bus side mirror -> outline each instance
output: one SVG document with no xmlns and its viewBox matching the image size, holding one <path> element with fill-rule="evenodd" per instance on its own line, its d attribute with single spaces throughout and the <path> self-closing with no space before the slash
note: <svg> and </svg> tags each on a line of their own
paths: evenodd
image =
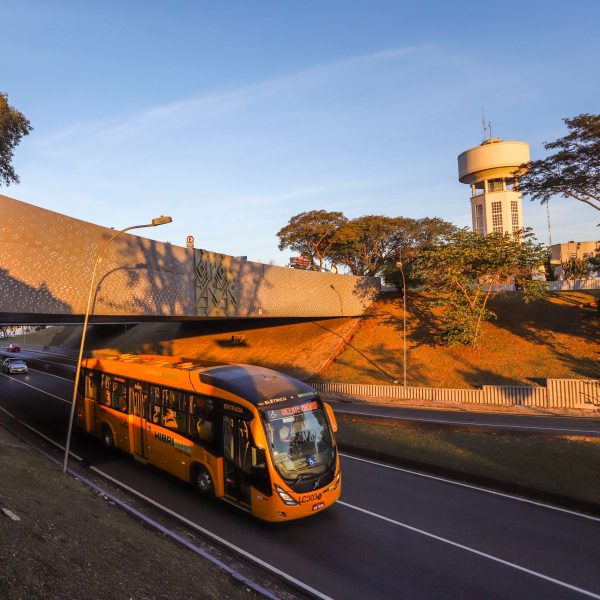
<svg viewBox="0 0 600 600">
<path fill-rule="evenodd" d="M 326 402 L 323 402 L 324 405 L 333 431 L 334 433 L 338 431 L 338 426 L 336 418 L 333 410 L 331 406 L 331 405 Z"/>
</svg>

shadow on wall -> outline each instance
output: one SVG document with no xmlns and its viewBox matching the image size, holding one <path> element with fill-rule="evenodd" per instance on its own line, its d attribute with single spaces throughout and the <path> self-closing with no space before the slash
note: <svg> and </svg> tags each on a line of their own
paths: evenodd
<svg viewBox="0 0 600 600">
<path fill-rule="evenodd" d="M 124 239 L 118 238 L 113 243 L 115 247 L 112 252 L 118 257 L 113 263 L 127 265 L 110 269 L 99 277 L 96 284 L 92 307 L 92 314 L 123 314 L 153 316 L 195 316 L 193 256 L 192 252 L 174 246 L 135 236 L 130 236 Z M 128 265 L 133 257 L 139 261 L 132 265 Z"/>
<path fill-rule="evenodd" d="M 237 299 L 236 314 L 239 316 L 262 316 L 268 307 L 263 306 L 261 302 L 261 298 L 263 290 L 269 290 L 273 289 L 273 285 L 266 280 L 265 271 L 266 265 L 261 264 L 248 261 L 240 262 L 236 274 L 236 291 Z"/>
<path fill-rule="evenodd" d="M 44 281 L 36 288 L 26 284 L 10 276 L 8 270 L 0 268 L 0 313 L 16 314 L 14 313 L 27 314 L 53 313 L 56 314 L 71 314 L 72 310 L 71 306 L 59 300 L 51 294 Z"/>
</svg>

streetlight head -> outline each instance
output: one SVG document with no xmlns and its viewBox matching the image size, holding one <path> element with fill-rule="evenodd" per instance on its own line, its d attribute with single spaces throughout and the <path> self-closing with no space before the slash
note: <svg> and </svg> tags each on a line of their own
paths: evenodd
<svg viewBox="0 0 600 600">
<path fill-rule="evenodd" d="M 403 264 L 402 261 L 397 261 L 396 264 L 396 268 L 401 269 L 403 268 Z"/>
<path fill-rule="evenodd" d="M 166 224 L 172 222 L 172 218 L 169 216 L 164 216 L 160 215 L 162 216 L 152 219 L 152 225 L 155 226 Z"/>
</svg>

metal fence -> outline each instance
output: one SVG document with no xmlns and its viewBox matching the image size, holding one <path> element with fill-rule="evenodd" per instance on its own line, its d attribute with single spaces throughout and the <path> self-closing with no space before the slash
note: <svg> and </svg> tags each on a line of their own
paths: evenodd
<svg viewBox="0 0 600 600">
<path fill-rule="evenodd" d="M 589 290 L 600 290 L 600 278 L 592 278 L 594 279 L 576 280 L 552 281 L 545 282 L 548 291 L 566 291 Z M 514 283 L 506 283 L 504 284 L 495 284 L 491 286 L 493 292 L 515 292 L 515 287 Z"/>
<path fill-rule="evenodd" d="M 546 408 L 573 408 L 593 410 L 600 409 L 600 380 L 548 379 L 545 387 L 537 386 L 501 386 L 485 385 L 480 389 L 459 389 L 424 387 L 406 387 L 399 385 L 384 385 L 324 382 L 308 382 L 318 391 L 355 396 L 366 396 L 407 400 L 426 400 L 446 402 L 503 405 L 530 406 Z"/>
</svg>

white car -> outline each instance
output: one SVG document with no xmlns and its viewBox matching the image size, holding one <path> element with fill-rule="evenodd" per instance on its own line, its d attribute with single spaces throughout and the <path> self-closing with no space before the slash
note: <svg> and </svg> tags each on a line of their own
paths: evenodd
<svg viewBox="0 0 600 600">
<path fill-rule="evenodd" d="M 28 373 L 28 368 L 26 363 L 23 359 L 17 358 L 6 358 L 2 364 L 2 368 L 3 372 L 12 374 L 15 373 Z"/>
</svg>

